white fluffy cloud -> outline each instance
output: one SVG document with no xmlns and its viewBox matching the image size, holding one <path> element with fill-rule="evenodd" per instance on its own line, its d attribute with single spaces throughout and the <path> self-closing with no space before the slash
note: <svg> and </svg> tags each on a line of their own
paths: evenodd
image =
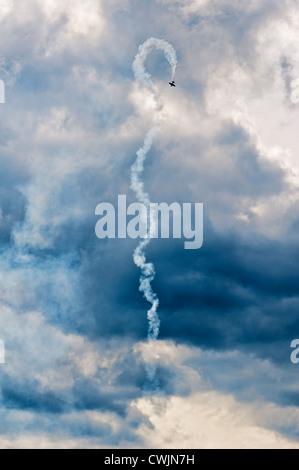
<svg viewBox="0 0 299 470">
<path fill-rule="evenodd" d="M 168 400 L 160 398 L 142 398 L 137 402 L 138 409 L 148 417 L 153 426 L 152 430 L 144 425 L 140 432 L 142 437 L 146 439 L 148 448 L 154 448 L 223 449 L 299 449 L 299 444 L 295 440 L 289 439 L 278 433 L 257 424 L 256 412 L 259 416 L 264 405 L 260 404 L 259 411 L 248 406 L 237 403 L 232 396 L 226 396 L 216 392 L 205 392 L 186 397 L 172 397 Z M 283 416 L 283 410 L 280 411 Z"/>
<path fill-rule="evenodd" d="M 223 375 L 228 372 L 227 367 L 239 356 L 239 369 L 235 370 L 236 378 L 229 374 L 231 380 L 237 380 L 242 377 L 250 383 L 256 373 L 260 368 L 263 375 L 278 373 L 273 364 L 266 364 L 251 357 L 243 356 L 239 353 L 232 353 L 216 354 L 182 346 L 176 345 L 170 342 L 160 342 L 156 345 L 141 344 L 137 347 L 142 351 L 143 356 L 146 361 L 162 365 L 175 372 L 174 392 L 172 397 L 162 396 L 140 398 L 136 403 L 137 409 L 147 416 L 152 426 L 142 425 L 139 432 L 149 448 L 198 448 L 202 449 L 215 448 L 299 448 L 299 443 L 270 428 L 288 427 L 292 426 L 297 428 L 298 418 L 298 409 L 290 407 L 282 408 L 270 403 L 263 403 L 257 399 L 251 403 L 239 402 L 230 394 L 226 394 L 213 390 L 209 381 L 204 380 L 200 372 L 202 365 L 207 363 L 211 366 L 223 370 Z M 190 387 L 187 393 L 186 384 Z M 198 368 L 193 366 L 197 363 Z"/>
</svg>

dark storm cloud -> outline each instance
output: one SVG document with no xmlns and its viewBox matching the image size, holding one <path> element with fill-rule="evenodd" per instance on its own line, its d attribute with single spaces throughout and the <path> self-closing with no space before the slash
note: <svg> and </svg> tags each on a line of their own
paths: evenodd
<svg viewBox="0 0 299 470">
<path fill-rule="evenodd" d="M 7 384 L 2 387 L 2 394 L 5 406 L 9 409 L 13 409 L 32 410 L 38 412 L 44 412 L 58 414 L 62 412 L 65 405 L 58 395 L 51 392 L 47 392 L 43 393 L 36 391 L 37 384 L 31 384 L 31 386 L 23 383 L 21 384 L 14 383 L 10 388 Z"/>
<path fill-rule="evenodd" d="M 1 224 L 1 312 L 8 353 L 6 374 L 1 377 L 2 433 L 47 433 L 66 436 L 98 438 L 96 445 L 119 445 L 123 442 L 142 443 L 136 432 L 143 426 L 154 427 L 143 414 L 131 409 L 130 403 L 144 394 L 145 373 L 143 357 L 133 350 L 135 341 L 145 339 L 147 330 L 146 312 L 148 305 L 138 290 L 139 273 L 133 263 L 132 254 L 137 242 L 130 240 L 98 240 L 95 235 L 95 206 L 101 202 L 117 202 L 117 194 L 127 194 L 130 202 L 134 200 L 129 188 L 130 167 L 152 117 L 152 111 L 143 109 L 143 97 L 134 86 L 131 65 L 139 44 L 150 36 L 164 37 L 177 48 L 179 61 L 177 94 L 168 95 L 167 85 L 169 70 L 161 53 L 150 55 L 147 67 L 162 87 L 167 118 L 146 166 L 145 183 L 153 201 L 205 202 L 204 246 L 196 252 L 183 250 L 183 241 L 154 240 L 147 252 L 157 271 L 154 287 L 160 298 L 161 338 L 222 355 L 222 377 L 214 360 L 207 361 L 205 373 L 216 387 L 250 402 L 258 395 L 281 404 L 298 406 L 289 361 L 289 343 L 299 329 L 298 315 L 297 218 L 285 219 L 286 238 L 271 238 L 259 232 L 251 208 L 266 199 L 287 192 L 289 188 L 285 170 L 261 156 L 256 141 L 245 127 L 225 115 L 213 117 L 207 109 L 209 80 L 217 74 L 221 66 L 243 66 L 248 75 L 257 73 L 256 87 L 265 85 L 268 70 L 260 72 L 256 35 L 264 23 L 281 13 L 279 3 L 265 1 L 258 7 L 240 12 L 239 2 L 209 2 L 206 8 L 188 13 L 188 2 L 108 2 L 99 16 L 88 17 L 89 9 L 101 5 L 99 1 L 84 6 L 70 2 L 51 10 L 51 4 L 28 0 L 25 6 L 15 7 L 2 22 L 4 68 L 8 83 L 5 121 L 0 130 L 1 167 L 0 186 Z M 188 397 L 192 392 L 192 382 L 170 361 L 159 364 L 157 373 L 163 396 L 179 395 Z M 262 367 L 237 381 L 237 372 L 242 366 L 242 359 L 251 353 L 255 355 L 254 364 L 261 360 L 288 369 L 286 384 L 264 376 Z M 224 355 L 233 349 L 243 357 L 235 360 Z M 249 217 L 246 226 L 236 221 L 240 213 Z M 191 366 L 196 370 L 204 366 L 194 359 Z M 257 385 L 254 392 L 248 392 L 249 380 Z M 105 364 L 108 354 L 117 358 Z M 111 340 L 110 350 L 101 344 Z"/>
</svg>

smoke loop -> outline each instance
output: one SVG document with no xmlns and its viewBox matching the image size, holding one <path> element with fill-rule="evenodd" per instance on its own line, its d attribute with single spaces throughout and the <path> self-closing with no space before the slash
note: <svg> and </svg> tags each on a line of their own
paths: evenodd
<svg viewBox="0 0 299 470">
<path fill-rule="evenodd" d="M 137 152 L 137 158 L 131 169 L 131 188 L 134 191 L 139 202 L 143 203 L 147 209 L 147 214 L 149 214 L 150 198 L 144 189 L 144 183 L 142 179 L 142 174 L 144 170 L 144 165 L 146 157 L 152 146 L 154 137 L 161 127 L 162 119 L 163 102 L 158 90 L 154 84 L 149 73 L 146 72 L 144 64 L 147 57 L 150 52 L 155 49 L 160 49 L 164 51 L 166 57 L 172 68 L 172 80 L 174 80 L 177 66 L 177 61 L 176 52 L 172 46 L 167 41 L 150 37 L 144 44 L 139 46 L 138 53 L 135 58 L 133 65 L 133 69 L 136 79 L 144 85 L 152 93 L 155 103 L 155 121 L 154 126 L 150 129 L 145 138 L 143 145 Z M 159 335 L 160 324 L 160 320 L 157 312 L 159 304 L 159 300 L 156 293 L 153 290 L 151 284 L 155 276 L 155 271 L 153 263 L 147 262 L 145 254 L 145 249 L 150 242 L 150 236 L 154 227 L 147 223 L 148 230 L 146 236 L 139 244 L 134 252 L 133 258 L 136 265 L 141 270 L 140 285 L 139 289 L 151 306 L 147 313 L 149 325 L 148 332 L 148 340 L 156 341 Z M 148 366 L 148 376 L 152 381 L 155 375 L 153 370 Z"/>
</svg>

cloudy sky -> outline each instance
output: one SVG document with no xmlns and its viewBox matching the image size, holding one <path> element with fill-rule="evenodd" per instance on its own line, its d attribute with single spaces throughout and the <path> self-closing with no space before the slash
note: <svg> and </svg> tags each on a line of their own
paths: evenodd
<svg viewBox="0 0 299 470">
<path fill-rule="evenodd" d="M 298 149 L 299 105 L 291 101 L 291 82 L 299 78 L 299 0 L 129 0 L 0 0 L 1 45 L 0 52 L 0 77 L 6 85 L 6 104 L 1 104 L 0 149 L 1 160 L 0 187 L 0 336 L 6 347 L 6 364 L 0 364 L 0 448 L 265 448 L 299 448 L 299 364 L 290 363 L 291 341 L 299 336 L 299 158 Z M 204 246 L 199 250 L 184 250 L 182 240 L 153 240 L 146 253 L 156 266 L 154 288 L 160 299 L 161 335 L 154 347 L 146 342 L 148 305 L 138 290 L 139 273 L 131 258 L 137 240 L 100 240 L 95 237 L 95 208 L 101 201 L 116 203 L 118 194 L 125 194 L 132 203 L 135 199 L 130 187 L 130 169 L 136 153 L 153 121 L 153 104 L 147 92 L 136 81 L 131 67 L 139 45 L 152 36 L 169 41 L 177 51 L 178 65 L 175 90 L 168 86 L 171 70 L 161 51 L 152 52 L 145 64 L 164 100 L 163 124 L 146 163 L 145 185 L 154 202 L 204 202 Z M 156 362 L 160 390 L 149 392 L 146 388 L 145 363 Z"/>
</svg>

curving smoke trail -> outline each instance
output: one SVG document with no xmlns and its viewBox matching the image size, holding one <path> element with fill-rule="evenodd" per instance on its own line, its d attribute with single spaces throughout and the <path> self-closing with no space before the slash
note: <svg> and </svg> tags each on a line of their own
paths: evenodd
<svg viewBox="0 0 299 470">
<path fill-rule="evenodd" d="M 150 37 L 144 44 L 139 46 L 139 51 L 135 58 L 133 65 L 133 69 L 136 79 L 140 81 L 152 94 L 154 98 L 156 108 L 154 125 L 146 135 L 143 145 L 137 152 L 137 158 L 131 169 L 131 187 L 135 193 L 139 202 L 141 202 L 147 207 L 147 214 L 149 214 L 150 200 L 149 196 L 144 189 L 144 184 L 142 180 L 142 174 L 144 170 L 144 164 L 147 154 L 151 148 L 153 141 L 155 135 L 161 127 L 163 103 L 158 91 L 151 79 L 151 75 L 146 72 L 144 65 L 148 54 L 154 49 L 160 49 L 164 51 L 166 57 L 172 68 L 172 79 L 174 81 L 177 65 L 176 51 L 167 41 Z M 148 340 L 157 340 L 159 333 L 160 322 L 157 311 L 159 302 L 157 295 L 153 291 L 151 284 L 155 276 L 155 271 L 154 266 L 151 262 L 147 262 L 144 252 L 146 247 L 150 242 L 151 234 L 154 229 L 153 222 L 151 226 L 149 219 L 147 222 L 147 233 L 145 238 L 140 243 L 136 249 L 133 256 L 135 264 L 141 269 L 140 286 L 140 290 L 151 306 L 147 313 L 149 323 Z M 148 368 L 148 374 L 150 379 L 154 378 L 155 373 L 153 369 Z"/>
</svg>

